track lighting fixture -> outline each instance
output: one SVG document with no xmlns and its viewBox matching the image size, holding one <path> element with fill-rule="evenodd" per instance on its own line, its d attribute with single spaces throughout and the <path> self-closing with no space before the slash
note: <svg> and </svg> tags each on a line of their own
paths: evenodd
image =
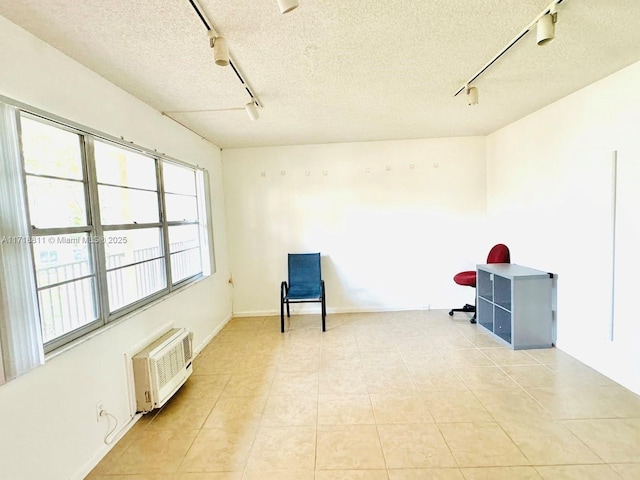
<svg viewBox="0 0 640 480">
<path fill-rule="evenodd" d="M 249 94 L 251 101 L 243 107 L 240 106 L 236 107 L 215 109 L 187 110 L 166 111 L 161 113 L 186 128 L 199 135 L 199 134 L 174 117 L 175 114 L 220 112 L 245 110 L 252 121 L 258 120 L 259 116 L 258 108 L 263 108 L 264 106 L 257 96 L 244 76 L 241 69 L 234 59 L 231 57 L 226 39 L 222 36 L 218 34 L 215 27 L 199 4 L 198 0 L 189 0 L 190 4 L 207 31 L 210 42 L 210 46 L 214 51 L 214 55 L 215 63 L 220 66 L 225 66 L 230 65 L 237 78 L 245 91 Z M 286 0 L 277 0 L 283 14 L 298 7 L 298 1 Z"/>
<path fill-rule="evenodd" d="M 289 12 L 293 10 L 299 6 L 299 4 L 298 0 L 277 0 L 277 1 L 281 14 L 284 14 Z"/>
<path fill-rule="evenodd" d="M 470 105 L 478 104 L 478 90 L 474 87 L 467 87 L 479 77 L 519 41 L 527 35 L 535 26 L 537 31 L 537 45 L 545 45 L 553 41 L 555 34 L 555 24 L 557 21 L 557 6 L 566 0 L 553 0 L 545 9 L 488 62 L 462 85 L 454 94 L 454 97 L 465 91 Z"/>
<path fill-rule="evenodd" d="M 209 30 L 210 46 L 214 51 L 214 55 L 215 63 L 219 66 L 228 66 L 230 59 L 228 46 L 227 42 L 225 38 L 221 36 L 217 36 L 213 30 Z"/>
<path fill-rule="evenodd" d="M 473 105 L 477 105 L 479 100 L 477 87 L 467 87 L 466 92 L 468 105 L 472 106 Z"/>
<path fill-rule="evenodd" d="M 249 117 L 252 121 L 256 121 L 259 117 L 259 113 L 254 100 L 253 99 L 245 105 L 245 109 Z"/>
<path fill-rule="evenodd" d="M 537 44 L 541 46 L 546 45 L 550 43 L 554 40 L 555 36 L 555 24 L 557 21 L 557 13 L 555 10 L 555 4 L 551 9 L 549 13 L 542 16 L 537 22 Z"/>
</svg>

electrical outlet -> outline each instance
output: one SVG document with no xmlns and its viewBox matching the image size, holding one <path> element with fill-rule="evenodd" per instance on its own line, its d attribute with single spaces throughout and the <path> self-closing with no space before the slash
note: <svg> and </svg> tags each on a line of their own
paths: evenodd
<svg viewBox="0 0 640 480">
<path fill-rule="evenodd" d="M 104 405 L 102 401 L 98 401 L 96 405 L 96 420 L 99 424 L 101 418 L 101 414 L 104 410 Z"/>
</svg>

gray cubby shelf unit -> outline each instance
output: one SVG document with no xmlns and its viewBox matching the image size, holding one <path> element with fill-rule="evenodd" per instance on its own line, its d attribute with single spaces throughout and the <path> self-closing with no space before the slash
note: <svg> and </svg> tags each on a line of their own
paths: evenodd
<svg viewBox="0 0 640 480">
<path fill-rule="evenodd" d="M 514 264 L 483 264 L 477 266 L 477 323 L 505 342 L 514 349 L 548 348 L 552 346 L 552 275 L 545 272 Z"/>
</svg>

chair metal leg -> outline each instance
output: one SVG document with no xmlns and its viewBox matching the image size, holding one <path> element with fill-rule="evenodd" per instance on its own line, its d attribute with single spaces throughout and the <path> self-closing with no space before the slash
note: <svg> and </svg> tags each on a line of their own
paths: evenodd
<svg viewBox="0 0 640 480">
<path fill-rule="evenodd" d="M 324 281 L 322 281 L 321 284 L 321 290 L 322 296 L 321 301 L 321 305 L 322 327 L 322 331 L 325 332 L 326 330 L 326 321 L 325 323 L 326 315 L 326 305 L 325 290 Z"/>
<path fill-rule="evenodd" d="M 280 313 L 281 317 L 281 333 L 284 333 L 284 301 L 281 297 Z"/>
<path fill-rule="evenodd" d="M 284 333 L 284 306 L 285 298 L 287 294 L 288 290 L 288 285 L 286 281 L 281 282 L 281 299 L 280 303 L 281 325 L 281 333 Z M 288 308 L 288 303 L 287 305 L 287 310 Z"/>
</svg>

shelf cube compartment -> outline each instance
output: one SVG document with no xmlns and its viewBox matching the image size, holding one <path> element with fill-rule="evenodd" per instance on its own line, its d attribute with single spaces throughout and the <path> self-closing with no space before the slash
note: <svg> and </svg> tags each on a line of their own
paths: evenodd
<svg viewBox="0 0 640 480">
<path fill-rule="evenodd" d="M 493 330 L 493 304 L 489 302 L 483 298 L 478 298 L 477 307 L 477 322 L 484 327 L 491 331 Z"/>
<path fill-rule="evenodd" d="M 510 344 L 512 343 L 512 332 L 511 313 L 497 306 L 496 305 L 494 312 L 494 333 L 501 338 Z"/>
</svg>

